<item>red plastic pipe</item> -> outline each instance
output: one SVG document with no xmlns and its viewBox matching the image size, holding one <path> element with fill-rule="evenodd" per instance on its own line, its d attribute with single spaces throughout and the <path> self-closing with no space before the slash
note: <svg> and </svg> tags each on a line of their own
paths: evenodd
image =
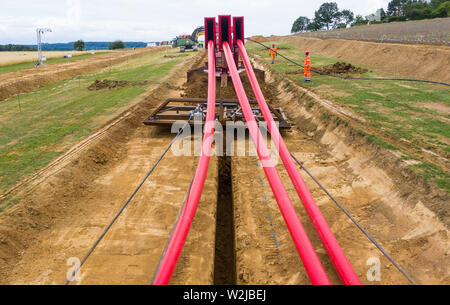
<svg viewBox="0 0 450 305">
<path fill-rule="evenodd" d="M 331 230 L 317 205 L 314 200 L 291 156 L 287 147 L 276 125 L 258 82 L 244 45 L 242 41 L 238 40 L 237 42 L 251 85 L 260 108 L 267 123 L 269 131 L 275 144 L 279 151 L 282 160 L 300 198 L 304 205 L 306 210 L 328 253 L 340 277 L 344 284 L 353 285 L 360 285 L 361 283 Z"/>
<path fill-rule="evenodd" d="M 302 260 L 312 284 L 317 285 L 329 285 L 331 284 L 315 251 L 297 215 L 294 207 L 287 193 L 272 159 L 269 151 L 260 132 L 238 73 L 229 44 L 223 41 L 223 48 L 226 60 L 228 64 L 234 87 L 252 139 L 256 147 L 258 155 L 274 195 L 292 238 Z"/>
<path fill-rule="evenodd" d="M 208 169 L 214 133 L 216 95 L 215 58 L 215 50 L 213 41 L 208 41 L 208 92 L 207 111 L 201 155 L 186 203 L 178 222 L 175 228 L 171 239 L 169 242 L 166 253 L 162 259 L 160 266 L 153 282 L 154 285 L 167 285 L 169 282 L 183 247 L 195 214 L 202 192 Z"/>
</svg>

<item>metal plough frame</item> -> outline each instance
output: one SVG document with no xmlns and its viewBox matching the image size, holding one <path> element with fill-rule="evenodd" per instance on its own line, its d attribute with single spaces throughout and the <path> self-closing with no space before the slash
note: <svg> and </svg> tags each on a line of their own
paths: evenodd
<svg viewBox="0 0 450 305">
<path fill-rule="evenodd" d="M 189 121 L 189 124 L 193 125 L 194 121 L 189 119 L 191 111 L 198 111 L 202 113 L 202 124 L 205 123 L 207 104 L 207 100 L 199 98 L 169 98 L 156 109 L 143 123 L 147 125 L 161 125 L 170 126 L 178 121 Z M 240 121 L 245 122 L 238 100 L 226 99 L 216 99 L 216 118 L 223 126 L 228 122 L 233 122 Z M 290 129 L 291 127 L 284 112 L 281 108 L 272 108 L 269 103 L 268 105 L 274 119 L 279 125 L 279 129 Z M 265 121 L 257 102 L 255 101 L 250 101 L 254 115 L 258 121 L 263 122 Z"/>
</svg>

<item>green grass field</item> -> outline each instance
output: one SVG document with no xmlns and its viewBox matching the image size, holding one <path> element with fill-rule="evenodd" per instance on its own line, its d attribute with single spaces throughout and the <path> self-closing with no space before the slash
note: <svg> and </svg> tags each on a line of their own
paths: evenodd
<svg viewBox="0 0 450 305">
<path fill-rule="evenodd" d="M 70 58 L 56 58 L 48 59 L 44 64 L 49 65 L 79 60 L 96 56 L 104 55 L 109 53 L 111 52 L 98 52 L 94 54 L 95 55 L 89 54 L 77 55 Z M 16 64 L 0 66 L 0 74 L 4 74 L 7 73 L 20 71 L 26 69 L 32 68 L 36 65 L 36 61 L 31 61 L 33 62 L 25 62 Z"/>
<path fill-rule="evenodd" d="M 81 77 L 75 80 L 56 83 L 20 97 L 20 106 L 18 97 L 12 98 L 0 103 L 0 192 L 5 191 L 22 178 L 41 168 L 66 151 L 73 145 L 106 123 L 119 109 L 144 92 L 148 86 L 155 85 L 180 62 L 194 53 L 188 53 L 172 58 L 163 57 L 168 52 L 173 53 L 177 50 L 154 53 L 99 71 L 97 75 Z M 96 80 L 116 80 L 139 81 L 145 80 L 151 82 L 147 85 L 139 85 L 127 87 L 94 91 L 88 90 L 88 86 Z"/>
<path fill-rule="evenodd" d="M 273 70 L 293 80 L 297 83 L 318 93 L 323 97 L 337 102 L 345 108 L 351 109 L 365 119 L 372 126 L 400 140 L 408 142 L 413 147 L 418 150 L 424 149 L 441 152 L 440 156 L 450 153 L 450 90 L 444 86 L 420 83 L 413 83 L 397 81 L 365 81 L 345 80 L 313 74 L 311 83 L 305 83 L 303 77 L 303 69 L 283 59 L 278 56 L 276 63 L 272 66 Z M 425 162 L 410 166 L 427 180 L 435 183 L 450 193 L 450 173 L 446 170 Z M 289 43 L 266 42 L 265 45 L 276 44 L 280 53 L 303 65 L 304 54 L 295 48 L 293 44 Z M 312 68 L 333 64 L 343 60 L 312 55 Z M 257 54 L 263 57 L 266 62 L 270 62 L 268 51 L 261 46 L 253 43 L 248 43 L 247 48 L 250 54 Z M 392 77 L 396 75 L 368 67 L 359 66 L 370 70 L 360 76 L 367 77 Z M 369 135 L 373 142 L 390 149 L 398 149 L 395 145 L 385 143 L 373 135 Z M 414 158 L 410 156 L 405 158 Z"/>
</svg>

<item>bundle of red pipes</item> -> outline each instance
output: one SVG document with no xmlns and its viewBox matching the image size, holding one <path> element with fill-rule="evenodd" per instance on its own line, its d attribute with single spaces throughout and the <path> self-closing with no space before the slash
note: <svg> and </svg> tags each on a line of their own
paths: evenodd
<svg viewBox="0 0 450 305">
<path fill-rule="evenodd" d="M 257 80 L 244 45 L 244 17 L 233 17 L 233 25 L 230 15 L 220 15 L 217 27 L 215 18 L 205 18 L 205 31 L 206 45 L 208 49 L 208 103 L 203 142 L 201 155 L 188 197 L 158 270 L 153 283 L 157 285 L 165 285 L 169 283 L 187 236 L 202 192 L 206 177 L 214 135 L 216 74 L 216 56 L 222 52 L 226 60 L 224 67 L 219 67 L 220 73 L 226 73 L 230 75 L 253 143 L 257 143 L 256 150 L 279 207 L 295 245 L 304 265 L 312 284 L 321 285 L 327 285 L 331 283 L 306 233 L 284 186 L 259 129 L 240 78 L 237 66 L 240 53 L 246 69 L 252 88 L 273 140 L 278 150 L 284 165 L 306 210 L 328 253 L 343 283 L 351 285 L 357 285 L 361 283 L 315 202 L 288 150 L 275 123 Z"/>
</svg>

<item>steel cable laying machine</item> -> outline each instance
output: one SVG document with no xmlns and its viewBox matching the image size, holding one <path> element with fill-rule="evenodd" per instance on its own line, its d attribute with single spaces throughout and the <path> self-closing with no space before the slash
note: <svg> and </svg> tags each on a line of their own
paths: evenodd
<svg viewBox="0 0 450 305">
<path fill-rule="evenodd" d="M 225 41 L 229 43 L 232 47 L 233 57 L 238 69 L 239 73 L 244 72 L 245 68 L 239 54 L 239 49 L 237 43 L 238 40 L 245 41 L 244 34 L 244 17 L 232 17 L 229 15 L 220 15 L 218 24 L 215 17 L 205 18 L 204 31 L 205 29 L 205 41 L 214 41 L 215 67 L 216 78 L 220 80 L 221 87 L 229 86 L 230 72 L 224 54 L 222 46 Z M 195 98 L 169 98 L 156 109 L 143 123 L 147 125 L 157 125 L 170 126 L 174 123 L 181 120 L 186 120 L 192 125 L 194 124 L 193 119 L 189 119 L 191 111 L 202 112 L 203 125 L 206 118 L 206 113 L 207 99 Z M 216 118 L 223 126 L 227 122 L 245 121 L 241 109 L 238 100 L 228 99 L 216 99 Z M 272 108 L 269 103 L 269 107 L 275 120 L 279 125 L 279 129 L 288 129 L 291 127 L 287 120 L 286 116 L 281 108 Z M 193 70 L 187 71 L 187 83 L 192 82 L 194 74 L 208 74 L 208 63 L 203 67 Z M 250 101 L 254 114 L 259 121 L 265 121 L 256 101 Z M 264 71 L 256 69 L 254 70 L 260 80 L 264 81 Z"/>
</svg>

